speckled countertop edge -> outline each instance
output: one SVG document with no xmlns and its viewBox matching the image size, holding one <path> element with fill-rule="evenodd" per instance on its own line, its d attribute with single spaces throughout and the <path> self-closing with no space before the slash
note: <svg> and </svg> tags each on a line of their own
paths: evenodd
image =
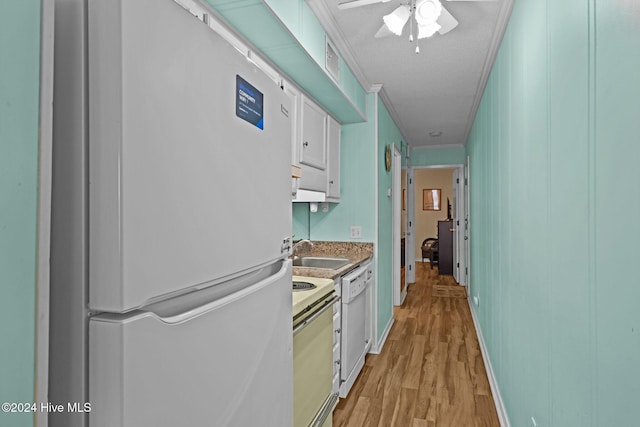
<svg viewBox="0 0 640 427">
<path fill-rule="evenodd" d="M 307 245 L 303 251 L 297 253 L 298 256 L 311 256 L 328 257 L 345 258 L 349 259 L 350 263 L 336 270 L 293 266 L 293 275 L 298 276 L 325 278 L 334 279 L 347 273 L 355 268 L 364 261 L 373 257 L 373 243 L 352 242 L 313 241 L 313 247 L 309 249 Z"/>
</svg>

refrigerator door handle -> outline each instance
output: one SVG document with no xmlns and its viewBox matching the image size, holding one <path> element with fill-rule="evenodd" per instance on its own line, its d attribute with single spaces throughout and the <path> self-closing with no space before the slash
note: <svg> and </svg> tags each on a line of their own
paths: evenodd
<svg viewBox="0 0 640 427">
<path fill-rule="evenodd" d="M 160 321 L 166 324 L 174 325 L 190 321 L 198 317 L 227 305 L 245 297 L 269 285 L 282 279 L 290 270 L 291 260 L 286 260 L 282 265 L 278 272 L 252 285 L 231 294 L 207 303 L 195 308 L 192 308 L 182 313 L 164 317 L 152 312 L 148 312 L 148 314 L 154 316 Z"/>
</svg>

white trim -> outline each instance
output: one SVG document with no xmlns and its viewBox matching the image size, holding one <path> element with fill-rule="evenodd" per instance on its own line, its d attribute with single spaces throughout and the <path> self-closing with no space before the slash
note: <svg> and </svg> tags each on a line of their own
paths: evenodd
<svg viewBox="0 0 640 427">
<path fill-rule="evenodd" d="M 369 87 L 369 92 L 378 94 L 382 89 L 383 87 L 383 84 L 374 84 Z"/>
<path fill-rule="evenodd" d="M 406 286 L 404 292 L 400 292 L 402 288 L 401 277 L 401 236 L 402 194 L 401 172 L 402 174 L 402 153 L 397 143 L 393 143 L 392 164 L 392 168 L 391 172 L 392 176 L 392 272 L 393 276 L 392 278 L 393 306 L 401 306 L 406 296 Z"/>
<path fill-rule="evenodd" d="M 413 167 L 407 165 L 406 172 L 406 190 L 408 195 L 406 199 L 405 222 L 406 226 L 405 233 L 405 281 L 408 289 L 409 284 L 416 282 L 416 255 L 415 250 L 407 250 L 407 248 L 415 248 L 416 237 L 415 232 L 415 218 L 416 214 L 415 207 L 415 198 L 411 195 L 415 194 L 415 171 Z"/>
<path fill-rule="evenodd" d="M 35 402 L 48 402 L 49 349 L 50 255 L 52 175 L 53 108 L 54 42 L 54 2 L 41 0 L 40 72 L 39 107 L 39 124 L 40 130 L 38 168 L 38 221 L 37 272 L 36 293 L 37 305 L 35 363 L 35 373 L 34 398 Z M 46 412 L 36 411 L 34 425 L 40 427 L 48 427 L 48 416 Z"/>
<path fill-rule="evenodd" d="M 340 29 L 338 24 L 332 15 L 325 2 L 317 0 L 306 0 L 307 4 L 318 19 L 321 25 L 338 50 L 338 52 L 357 80 L 363 88 L 371 87 L 371 91 L 379 93 L 383 103 L 399 130 L 404 141 L 408 144 L 411 144 L 402 131 L 401 120 L 392 103 L 381 84 L 371 83 L 366 77 L 360 66 L 357 62 L 352 52 L 353 50 L 349 44 L 344 34 Z"/>
<path fill-rule="evenodd" d="M 403 131 L 404 126 L 402 126 L 402 122 L 399 115 L 395 109 L 394 105 L 386 92 L 385 88 L 383 86 L 379 93 L 379 94 L 389 114 L 396 125 L 404 141 L 408 146 L 412 143 L 406 136 Z"/>
<path fill-rule="evenodd" d="M 389 335 L 390 331 L 392 327 L 395 322 L 395 320 L 392 316 L 388 323 L 380 340 L 380 342 L 376 342 L 376 345 L 372 346 L 372 347 L 369 353 L 372 354 L 380 354 L 384 346 Z"/>
<path fill-rule="evenodd" d="M 491 364 L 488 352 L 478 320 L 471 299 L 467 298 L 472 317 L 475 330 L 477 335 L 486 373 L 488 378 L 495 406 L 501 427 L 510 427 L 510 424 L 506 409 L 502 398 L 500 392 L 493 368 Z"/>
<path fill-rule="evenodd" d="M 378 310 L 379 276 L 379 241 L 378 226 L 379 216 L 378 212 L 379 206 L 378 187 L 378 164 L 379 158 L 378 151 L 378 94 L 368 95 L 373 96 L 374 106 L 373 116 L 374 128 L 374 161 L 372 166 L 374 174 L 374 224 L 375 228 L 374 233 L 374 255 L 375 263 L 374 286 L 375 286 L 372 299 L 372 310 L 371 310 L 373 330 L 373 347 L 378 349 Z"/>
<path fill-rule="evenodd" d="M 464 179 L 466 168 L 465 164 L 459 163 L 460 164 L 429 165 L 411 166 L 413 170 L 442 169 L 447 169 L 458 170 L 461 174 L 462 179 Z M 460 263 L 460 271 L 464 271 L 464 269 L 470 267 L 470 253 L 462 253 L 459 251 L 454 254 L 454 263 Z M 461 203 L 464 211 L 469 215 L 470 209 L 470 205 L 468 204 L 466 199 L 460 199 L 455 209 L 459 209 Z M 458 284 L 464 286 L 468 283 L 469 276 L 465 275 L 460 275 Z M 408 198 L 415 198 L 415 194 L 412 191 L 408 196 Z M 456 227 L 462 227 L 464 222 L 464 218 L 460 225 L 456 225 Z M 459 240 L 458 245 L 462 242 Z M 414 209 L 415 207 L 415 199 L 414 201 Z M 461 188 L 464 188 L 463 183 Z"/>
<path fill-rule="evenodd" d="M 505 0 L 502 3 L 498 18 L 483 68 L 481 77 L 478 82 L 478 86 L 475 92 L 475 97 L 467 122 L 467 128 L 464 134 L 464 145 L 466 145 L 480 104 L 483 97 L 485 88 L 499 49 L 511 15 L 515 0 Z"/>
</svg>

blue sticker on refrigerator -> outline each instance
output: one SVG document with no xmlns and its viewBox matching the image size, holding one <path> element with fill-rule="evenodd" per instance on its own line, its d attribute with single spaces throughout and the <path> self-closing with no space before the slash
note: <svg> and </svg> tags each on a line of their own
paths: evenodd
<svg viewBox="0 0 640 427">
<path fill-rule="evenodd" d="M 236 116 L 254 125 L 260 129 L 264 129 L 263 106 L 263 94 L 248 82 L 238 75 L 236 75 Z"/>
</svg>

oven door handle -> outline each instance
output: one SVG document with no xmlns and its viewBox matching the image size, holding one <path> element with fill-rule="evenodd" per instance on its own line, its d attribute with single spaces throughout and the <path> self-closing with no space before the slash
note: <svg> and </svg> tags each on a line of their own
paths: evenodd
<svg viewBox="0 0 640 427">
<path fill-rule="evenodd" d="M 293 331 L 293 335 L 297 334 L 323 313 L 334 305 L 334 303 L 338 302 L 341 298 L 340 296 L 335 296 L 333 299 L 327 302 L 312 315 L 294 328 Z"/>
</svg>

